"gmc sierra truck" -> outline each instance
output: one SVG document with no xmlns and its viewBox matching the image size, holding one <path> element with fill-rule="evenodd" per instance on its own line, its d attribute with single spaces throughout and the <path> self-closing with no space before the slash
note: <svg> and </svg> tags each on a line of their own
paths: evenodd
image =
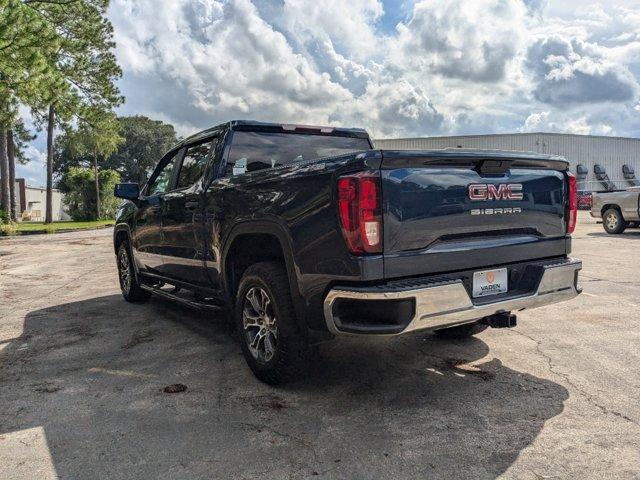
<svg viewBox="0 0 640 480">
<path fill-rule="evenodd" d="M 592 201 L 591 216 L 595 218 L 602 218 L 604 230 L 610 234 L 622 234 L 629 226 L 638 226 L 640 219 L 640 186 L 635 186 L 623 191 L 599 193 L 594 193 Z"/>
<path fill-rule="evenodd" d="M 570 299 L 581 293 L 577 283 L 581 262 L 570 257 L 571 236 L 576 224 L 576 183 L 564 159 L 532 153 L 470 150 L 396 151 L 376 150 L 365 130 L 231 121 L 184 139 L 162 158 L 145 186 L 118 184 L 115 195 L 126 200 L 119 209 L 113 237 L 121 289 L 126 301 L 141 302 L 156 294 L 196 308 L 221 308 L 230 310 L 248 366 L 260 380 L 270 383 L 286 382 L 303 374 L 309 361 L 309 346 L 337 336 L 387 336 L 416 331 L 433 331 L 448 338 L 474 335 L 489 327 L 513 327 L 516 322 L 515 312 Z"/>
</svg>

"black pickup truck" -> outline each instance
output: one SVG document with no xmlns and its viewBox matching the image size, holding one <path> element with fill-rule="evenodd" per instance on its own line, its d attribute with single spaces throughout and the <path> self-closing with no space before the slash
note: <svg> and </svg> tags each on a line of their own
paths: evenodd
<svg viewBox="0 0 640 480">
<path fill-rule="evenodd" d="M 365 130 L 232 121 L 186 138 L 162 158 L 146 185 L 118 184 L 115 194 L 126 200 L 118 211 L 114 239 L 120 283 L 126 301 L 145 301 L 153 293 L 199 308 L 226 308 L 232 315 L 248 365 L 259 379 L 273 384 L 300 377 L 309 361 L 309 345 L 340 335 L 396 335 L 421 329 L 449 337 L 472 336 L 488 327 L 514 327 L 518 311 L 570 299 L 580 293 L 577 283 L 581 262 L 569 257 L 576 220 L 576 182 L 563 158 L 520 152 L 467 150 L 399 151 L 376 150 Z"/>
</svg>

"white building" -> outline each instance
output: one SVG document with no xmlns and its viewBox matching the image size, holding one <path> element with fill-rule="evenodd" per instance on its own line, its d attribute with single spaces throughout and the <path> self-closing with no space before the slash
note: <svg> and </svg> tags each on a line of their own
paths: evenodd
<svg viewBox="0 0 640 480">
<path fill-rule="evenodd" d="M 519 133 L 511 134 L 435 137 L 391 139 L 375 140 L 376 147 L 387 149 L 410 150 L 454 148 L 473 148 L 527 151 L 564 156 L 570 163 L 570 169 L 579 179 L 579 190 L 590 191 L 603 191 L 609 189 L 623 189 L 640 180 L 640 139 L 629 138 L 546 133 Z"/>
<path fill-rule="evenodd" d="M 27 186 L 24 179 L 16 179 L 15 188 L 15 192 L 16 218 L 20 221 L 44 221 L 46 205 L 46 187 Z M 63 203 L 64 195 L 59 189 L 53 189 L 52 200 L 52 209 L 53 221 L 70 220 L 70 217 L 66 211 Z"/>
</svg>

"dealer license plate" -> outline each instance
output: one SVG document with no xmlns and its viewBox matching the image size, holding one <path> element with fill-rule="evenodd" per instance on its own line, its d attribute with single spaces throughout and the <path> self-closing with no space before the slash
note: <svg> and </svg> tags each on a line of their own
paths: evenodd
<svg viewBox="0 0 640 480">
<path fill-rule="evenodd" d="M 474 272 L 473 279 L 473 296 L 474 298 L 504 293 L 508 291 L 508 276 L 506 268 L 491 270 Z"/>
</svg>

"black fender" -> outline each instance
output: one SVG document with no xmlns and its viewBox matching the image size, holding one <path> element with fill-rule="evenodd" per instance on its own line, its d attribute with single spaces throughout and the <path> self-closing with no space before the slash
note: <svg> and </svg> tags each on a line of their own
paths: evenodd
<svg viewBox="0 0 640 480">
<path fill-rule="evenodd" d="M 292 299 L 298 323 L 306 331 L 307 327 L 304 317 L 304 295 L 299 276 L 299 269 L 296 263 L 290 232 L 285 223 L 276 218 L 255 220 L 242 220 L 232 226 L 222 242 L 220 270 L 222 287 L 226 297 L 233 306 L 232 290 L 227 272 L 227 267 L 229 260 L 229 251 L 235 239 L 241 235 L 252 234 L 262 234 L 274 236 L 279 242 L 283 253 L 287 275 L 289 280 Z"/>
<path fill-rule="evenodd" d="M 114 251 L 117 255 L 117 250 L 116 246 L 117 244 L 116 240 L 120 233 L 124 231 L 128 239 L 130 246 L 132 239 L 131 230 L 130 226 L 126 223 L 119 223 L 114 226 L 113 237 L 113 243 Z"/>
</svg>

